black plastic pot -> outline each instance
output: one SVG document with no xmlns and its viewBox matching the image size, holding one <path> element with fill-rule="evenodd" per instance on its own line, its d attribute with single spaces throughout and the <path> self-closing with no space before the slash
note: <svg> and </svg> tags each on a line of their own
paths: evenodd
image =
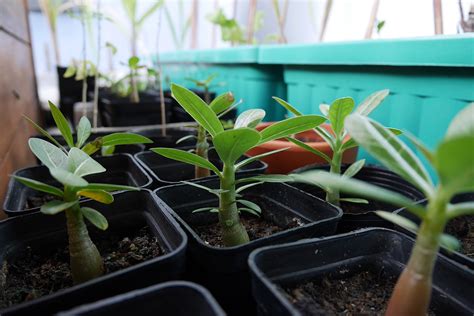
<svg viewBox="0 0 474 316">
<path fill-rule="evenodd" d="M 393 225 L 376 215 L 373 211 L 381 210 L 393 212 L 399 209 L 399 207 L 375 201 L 369 200 L 369 204 L 345 203 L 341 205 L 344 212 L 343 216 L 338 226 L 338 233 L 342 233 L 357 229 L 368 227 L 378 227 L 393 228 Z M 382 167 L 371 165 L 362 168 L 354 177 L 355 178 L 401 194 L 414 201 L 419 201 L 425 198 L 423 194 L 418 189 L 396 174 Z M 325 200 L 326 193 L 319 187 L 301 183 L 292 183 L 292 185 L 304 191 Z M 319 169 L 329 171 L 329 165 L 311 165 L 294 170 L 293 173 L 301 173 L 306 171 Z M 344 209 L 348 206 L 357 211 L 351 214 Z M 345 171 L 349 165 L 342 165 L 341 172 Z M 343 198 L 346 195 L 340 194 Z"/>
<path fill-rule="evenodd" d="M 252 276 L 252 286 L 254 297 L 258 303 L 259 315 L 270 315 L 274 316 L 291 315 L 301 315 L 292 304 L 279 289 L 309 281 L 320 280 L 324 277 L 328 276 L 332 278 L 343 279 L 361 271 L 370 271 L 396 277 L 400 274 L 408 259 L 414 243 L 413 239 L 401 233 L 381 228 L 371 228 L 325 238 L 306 240 L 278 246 L 265 247 L 254 251 L 249 258 L 249 264 Z M 474 311 L 474 302 L 472 292 L 472 285 L 474 281 L 474 273 L 439 254 L 434 273 L 431 308 L 438 315 L 472 315 Z"/>
<path fill-rule="evenodd" d="M 148 187 L 152 184 L 152 180 L 138 163 L 128 154 L 118 154 L 110 156 L 95 158 L 106 170 L 104 173 L 86 176 L 85 179 L 90 182 L 96 182 L 103 183 L 127 185 L 144 188 Z M 7 193 L 3 207 L 5 212 L 9 216 L 17 216 L 38 211 L 39 207 L 26 207 L 27 202 L 30 197 L 40 197 L 45 195 L 26 186 L 11 178 L 8 186 Z M 30 178 L 39 181 L 59 187 L 59 183 L 51 176 L 47 167 L 43 166 L 35 166 L 17 170 L 14 175 Z"/>
<path fill-rule="evenodd" d="M 195 175 L 195 167 L 192 165 L 176 161 L 162 156 L 153 152 L 148 151 L 136 154 L 135 158 L 143 167 L 153 179 L 155 188 L 172 184 L 176 184 L 183 181 L 193 180 Z M 259 174 L 263 174 L 267 168 L 267 164 L 261 161 L 257 160 L 245 166 L 236 173 L 240 175 Z M 209 161 L 216 165 L 219 169 L 222 168 L 222 163 L 214 149 L 209 150 Z M 180 149 L 187 150 L 191 149 L 194 147 L 184 147 Z M 244 160 L 243 156 L 240 160 Z"/>
<path fill-rule="evenodd" d="M 147 149 L 155 147 L 171 147 L 192 146 L 196 143 L 196 139 L 190 139 L 184 140 L 177 145 L 177 141 L 186 136 L 196 134 L 196 129 L 192 128 L 167 128 L 165 137 L 163 136 L 162 129 L 136 129 L 132 129 L 131 132 L 139 134 L 149 138 L 154 142 L 150 144 L 145 144 Z"/>
<path fill-rule="evenodd" d="M 50 315 L 57 312 L 67 310 L 80 305 L 158 283 L 181 278 L 184 270 L 185 252 L 187 241 L 187 237 L 170 215 L 161 208 L 149 190 L 144 190 L 137 192 L 128 192 L 116 194 L 114 203 L 106 205 L 92 201 L 82 202 L 81 204 L 100 210 L 103 215 L 107 217 L 110 226 L 107 231 L 99 231 L 92 227 L 88 228 L 93 241 L 100 234 L 105 234 L 115 232 L 123 234 L 142 227 L 148 227 L 149 231 L 158 238 L 159 244 L 166 251 L 163 255 L 121 270 L 110 273 L 95 279 L 28 302 L 19 304 L 0 311 L 0 315 Z M 16 256 L 28 246 L 46 253 L 67 245 L 67 237 L 64 213 L 53 216 L 47 216 L 40 213 L 36 213 L 8 219 L 0 223 L 0 242 L 2 246 L 0 253 L 1 262 L 14 262 Z"/>
<path fill-rule="evenodd" d="M 465 266 L 474 271 L 474 259 L 469 257 L 463 253 L 455 251 L 456 252 L 449 252 L 442 248 L 441 247 L 441 252 L 448 257 Z M 453 203 L 472 202 L 474 201 L 474 192 L 470 193 L 466 193 L 460 194 L 454 197 L 452 201 Z M 396 211 L 397 214 L 407 218 L 418 224 L 420 223 L 419 218 L 415 216 L 404 208 Z M 413 233 L 399 226 L 394 225 L 396 230 L 398 230 L 410 236 L 414 236 Z M 420 204 L 426 205 L 427 200 L 421 200 Z"/>
<path fill-rule="evenodd" d="M 114 96 L 110 96 L 106 95 L 101 97 L 99 104 L 99 109 L 104 126 L 127 126 L 150 125 L 162 124 L 160 98 L 153 95 L 145 94 L 140 94 L 140 103 L 134 103 L 130 102 L 129 98 L 122 98 Z M 170 110 L 171 104 L 171 99 L 165 98 L 166 116 L 166 121 L 170 121 L 171 114 Z"/>
<path fill-rule="evenodd" d="M 67 67 L 58 66 L 57 69 L 59 90 L 60 100 L 59 104 L 64 115 L 73 123 L 73 109 L 74 103 L 82 101 L 82 93 L 83 81 L 76 81 L 74 77 L 68 78 L 64 78 L 64 74 L 66 71 Z M 94 77 L 90 76 L 87 79 L 87 91 L 91 94 L 94 90 L 95 82 Z"/>
<path fill-rule="evenodd" d="M 147 316 L 145 315 L 178 316 L 188 316 L 192 315 L 207 316 L 224 316 L 225 314 L 208 290 L 194 283 L 181 281 L 172 281 L 116 296 L 90 304 L 85 305 L 59 314 L 64 316 L 71 315 L 114 315 L 119 316 L 136 315 Z"/>
<path fill-rule="evenodd" d="M 217 214 L 208 212 L 200 213 L 191 213 L 198 208 L 218 205 L 217 198 L 213 194 L 189 185 L 183 184 L 164 187 L 158 189 L 154 192 L 162 202 L 164 207 L 176 218 L 188 235 L 189 241 L 187 256 L 187 267 L 188 277 L 192 280 L 203 285 L 211 291 L 224 309 L 230 315 L 251 315 L 255 313 L 255 304 L 250 292 L 250 280 L 247 262 L 248 256 L 252 250 L 263 246 L 282 243 L 317 236 L 331 235 L 335 232 L 338 221 L 342 214 L 341 210 L 328 203 L 288 185 L 273 183 L 265 183 L 243 191 L 245 199 L 254 199 L 262 208 L 264 218 L 281 227 L 286 227 L 295 221 L 301 223 L 296 227 L 285 230 L 267 237 L 254 240 L 244 245 L 226 248 L 211 246 L 202 240 L 192 227 L 218 222 Z M 217 179 L 206 179 L 198 182 L 202 185 L 213 188 L 217 188 L 219 184 Z"/>
</svg>

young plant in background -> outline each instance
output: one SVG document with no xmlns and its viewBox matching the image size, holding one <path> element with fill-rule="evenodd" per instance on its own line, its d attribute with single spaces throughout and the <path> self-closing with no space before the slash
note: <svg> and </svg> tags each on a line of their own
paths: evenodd
<svg viewBox="0 0 474 316">
<path fill-rule="evenodd" d="M 355 105 L 354 99 L 348 97 L 337 99 L 330 105 L 325 104 L 321 104 L 319 108 L 322 114 L 329 120 L 332 132 L 327 130 L 322 127 L 316 127 L 315 132 L 323 138 L 329 145 L 333 153 L 331 157 L 295 138 L 291 137 L 288 140 L 300 147 L 322 158 L 329 164 L 331 173 L 337 174 L 341 174 L 341 165 L 344 152 L 349 149 L 357 146 L 357 143 L 352 139 L 347 139 L 348 137 L 344 122 L 347 116 L 353 112 Z M 384 99 L 389 94 L 389 90 L 382 90 L 372 94 L 368 97 L 356 108 L 355 113 L 365 116 L 369 115 Z M 326 191 L 326 200 L 335 205 L 340 205 L 341 201 L 357 203 L 368 203 L 365 200 L 353 198 L 340 198 L 340 192 L 336 189 L 330 189 L 321 184 L 321 188 Z M 365 160 L 363 159 L 352 164 L 343 174 L 346 177 L 352 177 L 358 173 L 365 164 Z M 274 97 L 277 102 L 296 116 L 303 115 L 296 108 L 280 98 Z"/>
<path fill-rule="evenodd" d="M 170 12 L 168 7 L 169 1 L 165 4 L 164 9 L 165 16 L 172 35 L 173 41 L 176 49 L 180 50 L 184 48 L 184 44 L 191 25 L 191 20 L 192 16 L 191 11 L 188 17 L 184 21 L 183 17 L 185 16 L 184 11 L 184 7 L 183 0 L 179 0 L 175 2 L 177 2 L 178 6 L 178 17 L 179 21 L 177 21 L 175 25 L 175 19 L 173 19 Z"/>
<path fill-rule="evenodd" d="M 471 103 L 453 119 L 444 138 L 432 152 L 413 136 L 408 136 L 411 141 L 427 160 L 436 173 L 439 183 L 435 185 L 426 168 L 415 154 L 387 128 L 359 114 L 352 114 L 346 120 L 346 127 L 352 138 L 385 166 L 402 177 L 422 191 L 429 201 L 426 206 L 418 204 L 397 193 L 356 180 L 328 173 L 311 171 L 302 176 L 309 182 L 320 183 L 331 188 L 404 207 L 419 218 L 421 222 L 420 226 L 406 218 L 392 213 L 379 211 L 378 215 L 418 234 L 408 262 L 397 282 L 388 305 L 386 315 L 426 315 L 430 301 L 433 270 L 440 245 L 454 251 L 459 247 L 459 242 L 453 237 L 443 233 L 447 222 L 457 217 L 467 215 L 474 215 L 474 202 L 451 204 L 452 199 L 456 194 L 474 191 L 474 103 Z"/>
<path fill-rule="evenodd" d="M 69 244 L 70 266 L 72 278 L 75 284 L 84 282 L 100 276 L 104 273 L 103 260 L 97 248 L 90 238 L 86 224 L 85 219 L 98 228 L 105 231 L 108 227 L 108 223 L 105 217 L 98 211 L 89 207 L 81 207 L 78 200 L 83 196 L 105 204 L 111 204 L 115 198 L 108 192 L 119 190 L 138 190 L 137 188 L 126 186 L 95 183 L 88 183 L 83 177 L 104 172 L 105 168 L 81 150 L 72 146 L 69 152 L 65 152 L 52 144 L 41 139 L 31 138 L 29 144 L 31 150 L 40 161 L 46 166 L 53 177 L 62 184 L 61 188 L 23 177 L 13 176 L 16 180 L 33 189 L 53 195 L 55 199 L 43 205 L 40 210 L 43 214 L 52 215 L 65 211 Z"/>
<path fill-rule="evenodd" d="M 236 180 L 236 171 L 253 161 L 268 155 L 285 150 L 282 149 L 251 157 L 238 162 L 239 158 L 249 150 L 254 147 L 272 140 L 284 137 L 316 127 L 325 121 L 324 117 L 313 115 L 295 117 L 278 122 L 260 132 L 255 129 L 256 125 L 264 118 L 266 112 L 260 109 L 245 111 L 238 117 L 233 128 L 225 130 L 214 110 L 195 94 L 183 87 L 173 84 L 171 88 L 174 97 L 179 103 L 194 119 L 200 125 L 209 133 L 214 147 L 223 164 L 222 171 L 207 160 L 193 153 L 177 149 L 167 148 L 152 148 L 153 151 L 165 157 L 204 168 L 212 171 L 218 176 L 220 183 L 220 190 L 213 190 L 195 183 L 188 184 L 197 186 L 217 195 L 219 199 L 219 208 L 211 207 L 206 209 L 218 212 L 223 241 L 226 246 L 234 246 L 249 243 L 249 235 L 240 220 L 240 211 L 245 211 L 258 215 L 261 211 L 259 206 L 252 202 L 242 199 L 240 193 L 247 188 L 266 181 L 281 182 L 292 179 L 288 176 L 266 175 Z M 237 188 L 237 185 L 246 182 L 252 183 Z"/>
<path fill-rule="evenodd" d="M 90 121 L 85 117 L 81 118 L 76 128 L 77 134 L 76 142 L 74 142 L 71 130 L 66 119 L 59 109 L 51 102 L 49 102 L 50 110 L 56 125 L 60 132 L 68 148 L 78 148 L 88 155 L 91 155 L 102 149 L 102 155 L 109 155 L 113 153 L 116 146 L 121 145 L 138 144 L 153 143 L 150 139 L 141 135 L 130 133 L 113 133 L 109 135 L 98 137 L 92 141 L 87 142 L 91 134 L 92 130 Z M 58 148 L 65 152 L 67 152 L 66 148 L 62 145 L 51 135 L 32 120 L 25 116 L 25 118 L 38 132 L 44 136 L 53 144 Z"/>
</svg>

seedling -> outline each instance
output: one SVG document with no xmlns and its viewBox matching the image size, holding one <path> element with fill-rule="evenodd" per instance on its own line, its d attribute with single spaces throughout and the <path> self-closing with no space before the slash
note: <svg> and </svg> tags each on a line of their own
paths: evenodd
<svg viewBox="0 0 474 316">
<path fill-rule="evenodd" d="M 359 114 L 352 114 L 346 120 L 346 128 L 353 139 L 388 168 L 399 175 L 422 191 L 429 201 L 426 206 L 419 205 L 397 193 L 356 180 L 327 173 L 311 171 L 304 175 L 295 175 L 297 179 L 315 183 L 322 183 L 326 186 L 354 194 L 404 207 L 419 218 L 421 222 L 420 226 L 406 218 L 389 212 L 376 212 L 380 216 L 417 234 L 416 242 L 408 262 L 398 280 L 388 305 L 386 315 L 426 315 L 430 300 L 433 268 L 440 245 L 452 251 L 459 247 L 459 242 L 453 237 L 443 233 L 448 221 L 460 216 L 474 215 L 474 201 L 454 204 L 450 203 L 454 195 L 474 190 L 474 103 L 471 103 L 453 119 L 444 138 L 433 152 L 412 135 L 406 135 L 431 165 L 439 180 L 436 185 L 424 165 L 408 146 L 400 140 L 387 128 Z"/>
<path fill-rule="evenodd" d="M 85 180 L 85 176 L 104 172 L 105 168 L 77 147 L 72 147 L 67 153 L 50 143 L 41 139 L 31 138 L 28 143 L 31 150 L 35 155 L 49 170 L 54 179 L 62 184 L 61 188 L 53 186 L 28 178 L 13 176 L 16 180 L 29 187 L 39 191 L 53 195 L 55 199 L 43 205 L 40 210 L 43 214 L 52 215 L 64 212 L 66 216 L 71 272 L 74 283 L 81 283 L 97 277 L 104 273 L 103 262 L 98 250 L 90 238 L 86 224 L 85 219 L 98 228 L 105 231 L 108 227 L 107 219 L 98 211 L 89 207 L 81 207 L 79 203 L 80 197 L 86 197 L 105 204 L 111 204 L 115 198 L 108 192 L 119 190 L 139 190 L 133 187 L 117 185 L 96 183 L 90 183 Z"/>
<path fill-rule="evenodd" d="M 206 190 L 218 196 L 219 200 L 219 208 L 212 207 L 195 211 L 213 211 L 218 212 L 223 241 L 226 247 L 249 243 L 249 237 L 246 230 L 240 220 L 240 211 L 246 211 L 258 216 L 261 211 L 260 207 L 253 202 L 242 199 L 240 193 L 247 188 L 266 181 L 279 182 L 291 180 L 289 176 L 265 175 L 236 180 L 236 171 L 255 160 L 286 149 L 281 149 L 248 158 L 237 162 L 242 155 L 252 148 L 269 141 L 313 128 L 324 122 L 326 118 L 316 115 L 299 116 L 281 121 L 270 126 L 260 132 L 255 129 L 256 125 L 265 117 L 265 111 L 258 109 L 245 111 L 237 119 L 232 129 L 225 130 L 215 111 L 194 93 L 181 86 L 172 84 L 171 90 L 175 98 L 179 103 L 194 119 L 200 125 L 209 133 L 217 153 L 223 164 L 222 170 L 218 169 L 214 164 L 196 154 L 174 148 L 152 148 L 153 151 L 165 157 L 204 168 L 210 170 L 217 175 L 220 181 L 220 190 L 212 190 L 198 184 L 189 182 L 189 184 Z M 251 183 L 237 188 L 236 186 L 246 182 Z"/>
<path fill-rule="evenodd" d="M 354 99 L 348 97 L 336 99 L 331 105 L 321 104 L 319 108 L 321 112 L 330 123 L 332 130 L 331 132 L 319 126 L 315 128 L 315 132 L 323 138 L 330 147 L 333 153 L 331 157 L 316 149 L 293 137 L 287 139 L 298 146 L 324 159 L 330 166 L 330 172 L 336 174 L 341 174 L 341 165 L 344 152 L 351 148 L 356 147 L 357 143 L 352 139 L 348 137 L 344 122 L 347 116 L 353 112 L 355 105 Z M 364 116 L 369 115 L 384 99 L 389 94 L 389 90 L 382 90 L 372 94 L 361 103 L 354 112 Z M 340 205 L 341 201 L 356 203 L 367 203 L 366 200 L 355 198 L 340 198 L 340 192 L 336 189 L 331 190 L 323 185 L 320 187 L 326 191 L 326 200 L 335 205 Z M 342 175 L 349 178 L 357 174 L 365 164 L 365 160 L 363 159 L 352 164 Z M 303 114 L 287 102 L 279 98 L 273 97 L 277 102 L 297 117 Z"/>
<path fill-rule="evenodd" d="M 92 130 L 90 122 L 84 115 L 80 120 L 76 128 L 77 134 L 76 143 L 73 139 L 72 132 L 66 119 L 59 109 L 51 102 L 49 102 L 50 109 L 54 120 L 68 148 L 78 148 L 85 152 L 87 155 L 91 155 L 102 149 L 102 155 L 109 155 L 113 153 L 116 146 L 121 145 L 136 144 L 153 143 L 150 139 L 141 135 L 130 133 L 114 133 L 100 137 L 98 137 L 92 141 L 87 142 L 91 134 Z M 25 118 L 38 132 L 44 136 L 53 144 L 64 152 L 67 152 L 66 148 L 62 145 L 51 135 L 32 120 L 25 116 Z"/>
</svg>

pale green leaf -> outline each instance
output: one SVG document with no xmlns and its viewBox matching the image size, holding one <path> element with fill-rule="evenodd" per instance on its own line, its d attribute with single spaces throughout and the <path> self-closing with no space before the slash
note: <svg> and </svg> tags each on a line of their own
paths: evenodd
<svg viewBox="0 0 474 316">
<path fill-rule="evenodd" d="M 258 217 L 260 217 L 261 214 L 253 209 L 252 208 L 244 207 L 240 207 L 237 209 L 241 212 L 243 211 L 249 213 Z"/>
<path fill-rule="evenodd" d="M 204 208 L 199 208 L 192 211 L 192 213 L 209 212 L 213 212 L 211 211 L 215 210 L 219 211 L 214 207 L 202 207 Z"/>
<path fill-rule="evenodd" d="M 242 112 L 236 119 L 234 126 L 234 129 L 242 128 L 245 127 L 254 128 L 262 121 L 265 116 L 265 111 L 260 109 L 253 109 Z"/>
<path fill-rule="evenodd" d="M 218 115 L 223 112 L 227 110 L 235 102 L 235 98 L 231 92 L 227 92 L 218 96 L 210 103 L 209 107 Z"/>
<path fill-rule="evenodd" d="M 365 159 L 362 159 L 355 162 L 349 166 L 343 174 L 343 176 L 349 177 L 353 177 L 354 176 L 364 167 L 365 163 Z"/>
<path fill-rule="evenodd" d="M 88 176 L 86 175 L 101 173 L 106 171 L 106 169 L 96 161 L 88 155 L 78 148 L 75 147 L 70 149 L 68 157 L 69 170 L 75 175 L 81 177 Z"/>
<path fill-rule="evenodd" d="M 439 241 L 441 246 L 450 252 L 458 251 L 461 247 L 461 244 L 458 239 L 451 235 L 443 233 L 440 237 Z"/>
<path fill-rule="evenodd" d="M 367 204 L 369 203 L 368 200 L 359 198 L 340 198 L 339 201 L 347 202 L 352 203 L 363 204 Z"/>
<path fill-rule="evenodd" d="M 153 141 L 146 137 L 138 134 L 130 133 L 114 133 L 112 134 L 106 135 L 102 137 L 102 146 L 115 146 L 119 145 L 138 144 L 144 144 L 153 143 Z"/>
<path fill-rule="evenodd" d="M 50 169 L 53 168 L 66 168 L 68 158 L 64 152 L 59 148 L 48 142 L 41 139 L 35 138 L 30 138 L 28 143 L 30 148 L 33 153 L 44 165 Z"/>
<path fill-rule="evenodd" d="M 150 150 L 167 158 L 179 161 L 190 164 L 207 169 L 212 171 L 221 177 L 221 173 L 217 167 L 207 160 L 195 154 L 185 151 L 177 149 L 169 148 L 153 148 Z"/>
<path fill-rule="evenodd" d="M 282 148 L 275 150 L 267 152 L 254 156 L 247 158 L 244 160 L 243 160 L 235 165 L 235 169 L 237 170 L 255 161 L 270 155 L 276 154 L 276 153 L 284 151 L 289 149 L 289 147 L 285 148 Z"/>
<path fill-rule="evenodd" d="M 324 116 L 328 117 L 329 113 L 330 106 L 327 104 L 320 104 L 319 107 L 320 111 Z"/>
<path fill-rule="evenodd" d="M 12 178 L 13 178 L 23 184 L 35 190 L 43 192 L 60 197 L 63 197 L 63 191 L 58 188 L 35 180 L 22 177 L 13 175 Z"/>
<path fill-rule="evenodd" d="M 149 7 L 137 21 L 137 26 L 138 28 L 142 27 L 145 21 L 158 9 L 164 4 L 164 0 L 155 0 L 156 2 Z"/>
<path fill-rule="evenodd" d="M 418 225 L 412 221 L 400 215 L 391 212 L 381 211 L 375 211 L 376 214 L 384 219 L 393 223 L 411 232 L 416 233 L 418 229 Z"/>
<path fill-rule="evenodd" d="M 53 168 L 50 171 L 51 175 L 58 181 L 64 185 L 66 186 L 77 187 L 86 187 L 88 184 L 88 182 L 79 176 L 72 173 L 63 169 Z"/>
<path fill-rule="evenodd" d="M 67 144 L 70 148 L 74 147 L 74 144 L 71 130 L 67 120 L 61 112 L 52 102 L 48 101 L 51 112 L 52 115 L 56 125 Z"/>
<path fill-rule="evenodd" d="M 290 135 L 295 134 L 312 129 L 321 124 L 327 119 L 323 117 L 316 115 L 307 115 L 303 116 L 293 117 L 273 124 L 267 127 L 260 132 L 261 136 L 260 144 L 273 140 L 290 136 Z"/>
<path fill-rule="evenodd" d="M 109 156 L 113 154 L 114 154 L 116 148 L 113 144 L 112 146 L 105 146 L 101 147 L 101 155 L 104 156 Z"/>
<path fill-rule="evenodd" d="M 81 196 L 86 197 L 104 204 L 110 204 L 114 201 L 114 197 L 109 193 L 103 190 L 93 189 L 89 189 L 85 188 L 77 192 L 77 195 Z"/>
<path fill-rule="evenodd" d="M 76 67 L 72 62 L 67 68 L 64 74 L 63 73 L 63 78 L 69 78 L 73 77 L 76 73 Z"/>
<path fill-rule="evenodd" d="M 275 97 L 271 97 L 287 110 L 296 116 L 302 116 L 303 114 L 297 110 L 297 109 L 290 104 L 284 100 L 280 98 L 273 96 Z"/>
<path fill-rule="evenodd" d="M 101 213 L 96 210 L 89 207 L 81 207 L 81 212 L 84 217 L 95 226 L 100 229 L 105 231 L 108 227 L 108 222 L 106 218 Z"/>
<path fill-rule="evenodd" d="M 468 215 L 474 215 L 474 202 L 462 202 L 464 203 L 459 203 L 452 205 L 451 204 L 448 206 L 447 215 L 448 219 L 452 219 L 456 217 Z"/>
<path fill-rule="evenodd" d="M 130 186 L 122 185 L 111 184 L 95 183 L 89 183 L 86 188 L 86 189 L 95 190 L 103 190 L 108 192 L 119 191 L 138 191 L 141 189 L 139 188 Z"/>
<path fill-rule="evenodd" d="M 237 188 L 235 192 L 238 193 L 239 193 L 245 190 L 250 188 L 264 183 L 265 182 L 254 182 L 256 183 L 252 183 L 241 186 Z"/>
<path fill-rule="evenodd" d="M 219 197 L 220 194 L 224 192 L 229 192 L 224 190 L 218 189 L 212 189 L 194 182 L 186 181 L 181 181 L 181 183 L 189 185 L 203 190 L 215 195 Z"/>
<path fill-rule="evenodd" d="M 408 138 L 413 145 L 415 146 L 418 151 L 422 153 L 425 158 L 432 164 L 433 164 L 434 160 L 434 154 L 418 139 L 413 135 L 409 133 L 405 133 L 404 136 Z"/>
<path fill-rule="evenodd" d="M 259 143 L 260 139 L 260 134 L 253 129 L 249 128 L 240 128 L 236 129 L 224 131 L 216 135 L 213 139 L 213 144 L 219 156 L 223 162 L 230 165 L 234 165 L 235 161 L 240 158 L 243 154 L 253 147 Z"/>
<path fill-rule="evenodd" d="M 176 141 L 176 144 L 178 144 L 188 140 L 196 139 L 196 136 L 194 135 L 187 135 L 183 137 L 182 137 Z"/>
<path fill-rule="evenodd" d="M 383 90 L 381 90 L 374 93 L 370 95 L 357 107 L 356 112 L 357 113 L 363 116 L 368 116 L 372 111 L 376 109 L 381 102 L 389 95 L 390 91 L 387 89 Z"/>
<path fill-rule="evenodd" d="M 262 175 L 239 179 L 236 182 L 236 184 L 244 183 L 249 182 L 264 182 L 277 183 L 290 182 L 294 181 L 293 177 L 289 175 L 267 174 L 269 175 Z"/>
<path fill-rule="evenodd" d="M 251 209 L 258 213 L 261 213 L 262 211 L 260 207 L 260 206 L 255 203 L 248 200 L 247 200 L 240 199 L 236 201 L 246 207 Z"/>
<path fill-rule="evenodd" d="M 329 113 L 328 117 L 331 124 L 333 130 L 336 135 L 340 135 L 344 130 L 344 121 L 347 116 L 351 113 L 354 107 L 354 100 L 349 97 L 341 98 L 334 101 L 331 105 L 329 109 Z"/>
<path fill-rule="evenodd" d="M 55 200 L 53 200 L 41 206 L 40 211 L 44 214 L 50 215 L 54 215 L 60 212 L 68 209 L 78 203 L 78 201 L 67 202 Z"/>
<path fill-rule="evenodd" d="M 77 137 L 76 146 L 80 148 L 87 140 L 91 134 L 91 124 L 89 120 L 84 116 L 83 118 L 82 116 L 77 127 Z"/>
<path fill-rule="evenodd" d="M 37 131 L 48 139 L 59 148 L 64 150 L 62 145 L 52 136 L 45 130 L 28 117 L 25 115 L 22 116 L 37 130 Z"/>
<path fill-rule="evenodd" d="M 331 158 L 324 153 L 316 149 L 297 139 L 289 137 L 287 140 L 293 143 L 301 148 L 306 150 L 319 157 L 323 158 L 327 163 L 331 163 Z"/>
<path fill-rule="evenodd" d="M 446 138 L 456 138 L 462 136 L 474 136 L 474 102 L 469 104 L 454 117 L 449 126 L 446 134 Z"/>
</svg>

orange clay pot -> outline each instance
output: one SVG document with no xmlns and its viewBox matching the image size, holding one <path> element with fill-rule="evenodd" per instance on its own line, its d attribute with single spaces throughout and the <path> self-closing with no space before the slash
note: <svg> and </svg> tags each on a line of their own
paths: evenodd
<svg viewBox="0 0 474 316">
<path fill-rule="evenodd" d="M 325 160 L 314 154 L 305 150 L 290 142 L 283 139 L 277 139 L 255 147 L 248 151 L 246 155 L 254 156 L 282 148 L 290 148 L 284 151 L 260 159 L 268 164 L 268 168 L 266 173 L 272 173 L 285 174 L 290 172 L 295 169 L 311 164 L 328 164 Z M 296 138 L 304 142 L 308 145 L 332 157 L 332 151 L 329 145 L 314 131 L 310 130 L 297 134 Z M 343 156 L 342 163 L 353 163 L 356 159 L 358 148 L 357 146 L 346 151 Z M 260 131 L 274 123 L 267 122 L 258 125 L 256 129 Z M 331 128 L 329 124 L 320 125 L 327 130 L 332 132 Z M 349 136 L 347 136 L 345 141 L 349 140 Z"/>
</svg>

